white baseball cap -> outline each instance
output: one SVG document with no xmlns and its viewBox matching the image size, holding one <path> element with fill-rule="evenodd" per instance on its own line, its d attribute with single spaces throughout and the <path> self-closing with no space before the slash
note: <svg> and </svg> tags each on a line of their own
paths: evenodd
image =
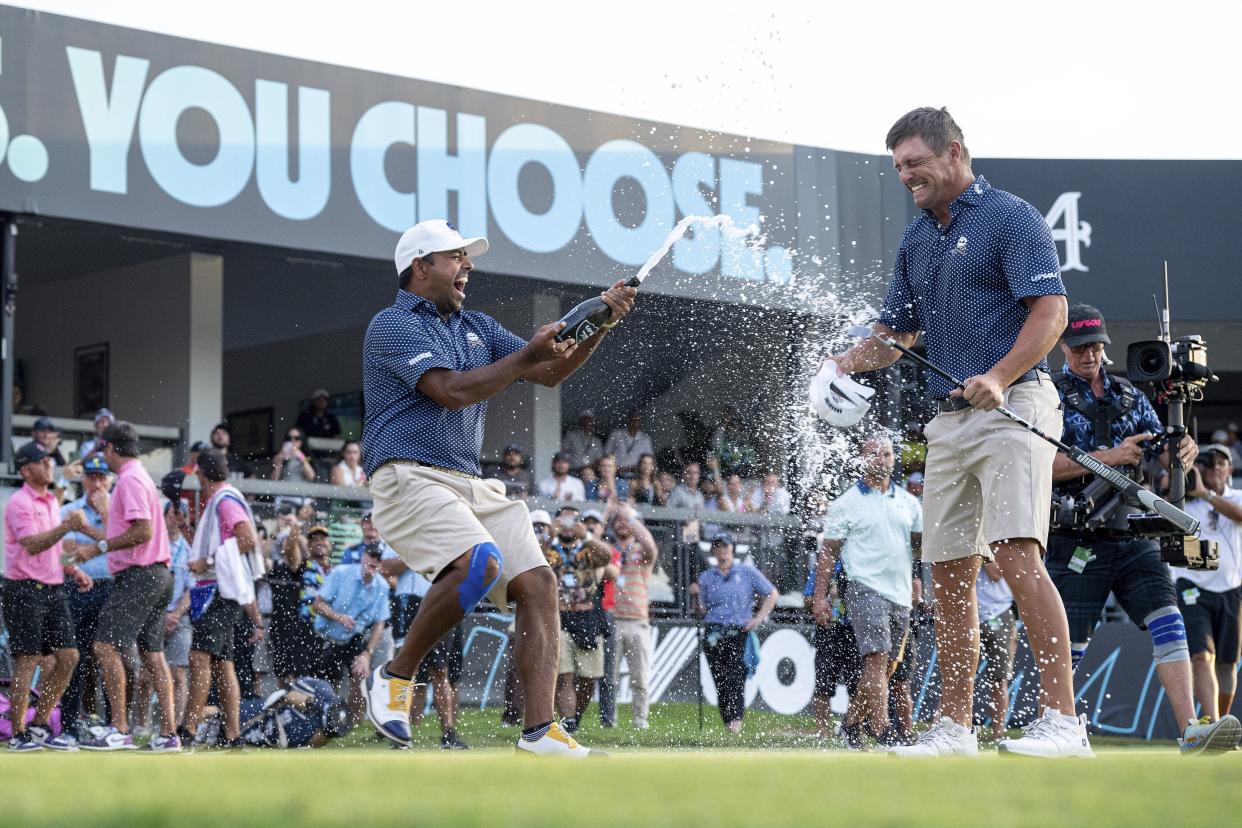
<svg viewBox="0 0 1242 828">
<path fill-rule="evenodd" d="M 539 524 L 550 525 L 552 521 L 551 517 L 546 510 L 535 510 L 530 512 L 531 524 Z"/>
<path fill-rule="evenodd" d="M 398 275 L 410 266 L 414 259 L 423 257 L 432 253 L 464 249 L 467 255 L 473 257 L 485 254 L 489 247 L 487 240 L 481 237 L 463 238 L 455 226 L 442 219 L 434 219 L 421 222 L 408 229 L 400 238 L 395 248 L 394 261 Z"/>
</svg>

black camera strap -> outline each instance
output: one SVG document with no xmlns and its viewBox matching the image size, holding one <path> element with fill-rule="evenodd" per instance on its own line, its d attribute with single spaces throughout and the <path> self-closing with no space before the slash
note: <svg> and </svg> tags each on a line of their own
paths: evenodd
<svg viewBox="0 0 1242 828">
<path fill-rule="evenodd" d="M 1109 376 L 1112 381 L 1120 386 L 1121 392 L 1120 398 L 1117 402 L 1099 400 L 1092 394 L 1084 393 L 1066 371 L 1055 375 L 1054 383 L 1063 396 L 1065 403 L 1086 417 L 1092 422 L 1093 433 L 1092 440 L 1096 450 L 1112 448 L 1114 444 L 1111 433 L 1111 424 L 1126 415 L 1136 405 L 1138 391 L 1128 380 L 1115 376 Z"/>
</svg>

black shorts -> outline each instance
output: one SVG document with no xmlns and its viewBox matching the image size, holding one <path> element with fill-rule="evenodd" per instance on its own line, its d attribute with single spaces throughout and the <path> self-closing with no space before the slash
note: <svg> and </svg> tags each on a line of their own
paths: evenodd
<svg viewBox="0 0 1242 828">
<path fill-rule="evenodd" d="M 363 635 L 356 635 L 344 642 L 320 639 L 323 643 L 316 668 L 314 672 L 315 676 L 331 682 L 334 682 L 349 674 L 353 660 L 366 649 L 366 644 L 370 633 Z"/>
<path fill-rule="evenodd" d="M 901 660 L 897 661 L 891 678 L 892 682 L 908 682 L 913 679 L 917 665 L 917 655 L 918 623 L 917 612 L 911 612 L 911 621 L 906 634 Z"/>
<path fill-rule="evenodd" d="M 1220 594 L 1200 588 L 1189 580 L 1179 579 L 1176 583 L 1179 606 L 1185 622 L 1189 650 L 1192 655 L 1203 652 L 1212 653 L 1218 663 L 1236 664 L 1242 654 L 1242 617 L 1239 612 L 1242 602 L 1242 586 Z M 1191 605 L 1186 602 L 1187 593 L 1192 590 L 1198 591 Z"/>
<path fill-rule="evenodd" d="M 235 629 L 241 620 L 242 612 L 240 605 L 235 601 L 223 598 L 217 593 L 199 618 L 192 622 L 192 635 L 191 650 L 209 654 L 214 661 L 233 661 Z"/>
<path fill-rule="evenodd" d="M 43 656 L 58 650 L 76 648 L 77 644 L 64 587 L 60 584 L 50 585 L 32 580 L 14 580 L 4 579 L 0 599 L 9 635 L 9 649 L 13 656 Z"/>
<path fill-rule="evenodd" d="M 323 641 L 314 633 L 312 623 L 299 617 L 295 619 L 273 619 L 268 642 L 273 662 L 273 668 L 277 677 L 295 677 L 314 674 Z"/>
<path fill-rule="evenodd" d="M 166 608 L 172 597 L 173 575 L 165 564 L 128 567 L 114 575 L 112 591 L 100 613 L 94 640 L 111 645 L 119 650 L 125 650 L 136 643 L 139 651 L 149 653 L 163 653 L 164 635 L 163 621 Z"/>
<path fill-rule="evenodd" d="M 815 676 L 814 695 L 822 697 L 833 697 L 839 684 L 845 684 L 851 697 L 856 693 L 862 670 L 862 661 L 858 651 L 853 629 L 849 625 L 834 621 L 827 629 L 815 627 L 813 639 L 815 650 L 814 664 Z"/>
<path fill-rule="evenodd" d="M 464 637 L 460 623 L 437 642 L 422 661 L 416 678 L 416 682 L 425 683 L 430 681 L 430 671 L 448 669 L 450 684 L 456 685 L 460 681 L 463 643 Z"/>
<path fill-rule="evenodd" d="M 1168 568 L 1160 559 L 1159 544 L 1155 540 L 1105 541 L 1057 533 L 1049 535 L 1046 566 L 1050 576 L 1062 598 L 1068 618 L 1071 643 L 1086 643 L 1097 625 L 1110 592 L 1115 594 L 1120 605 L 1134 623 L 1142 627 L 1146 617 L 1156 610 L 1177 606 L 1177 598 Z M 1095 557 L 1080 574 L 1067 568 L 1078 546 L 1089 549 Z"/>
</svg>

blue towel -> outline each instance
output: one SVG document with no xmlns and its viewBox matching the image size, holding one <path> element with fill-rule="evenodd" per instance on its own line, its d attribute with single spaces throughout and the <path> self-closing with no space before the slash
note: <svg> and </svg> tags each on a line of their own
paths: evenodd
<svg viewBox="0 0 1242 828">
<path fill-rule="evenodd" d="M 759 638 L 755 632 L 751 631 L 747 637 L 743 655 L 743 660 L 747 673 L 747 678 L 754 677 L 760 662 L 760 642 Z"/>
</svg>

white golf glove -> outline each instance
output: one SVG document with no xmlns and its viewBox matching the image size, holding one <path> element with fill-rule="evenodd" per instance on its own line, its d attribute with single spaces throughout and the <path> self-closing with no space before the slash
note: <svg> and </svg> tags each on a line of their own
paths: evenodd
<svg viewBox="0 0 1242 828">
<path fill-rule="evenodd" d="M 840 372 L 835 361 L 827 359 L 811 382 L 809 393 L 811 407 L 819 418 L 836 427 L 849 427 L 858 423 L 868 412 L 875 389 L 855 381 L 848 375 Z"/>
</svg>

